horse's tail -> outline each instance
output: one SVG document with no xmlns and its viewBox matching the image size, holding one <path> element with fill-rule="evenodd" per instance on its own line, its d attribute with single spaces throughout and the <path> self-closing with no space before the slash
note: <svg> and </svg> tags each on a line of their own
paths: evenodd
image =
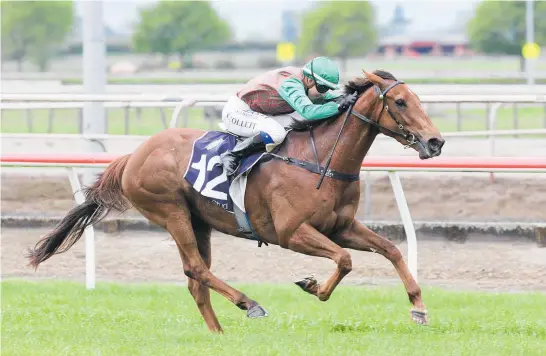
<svg viewBox="0 0 546 356">
<path fill-rule="evenodd" d="M 128 209 L 130 206 L 129 202 L 123 197 L 121 182 L 123 172 L 129 159 L 130 155 L 124 155 L 111 163 L 104 172 L 100 174 L 95 182 L 90 186 L 82 189 L 86 199 L 85 202 L 73 208 L 58 224 L 51 232 L 39 240 L 34 249 L 30 249 L 27 256 L 31 266 L 37 268 L 40 263 L 48 259 L 55 254 L 62 253 L 71 248 L 81 237 L 87 227 L 103 220 L 111 210 L 122 212 Z"/>
</svg>

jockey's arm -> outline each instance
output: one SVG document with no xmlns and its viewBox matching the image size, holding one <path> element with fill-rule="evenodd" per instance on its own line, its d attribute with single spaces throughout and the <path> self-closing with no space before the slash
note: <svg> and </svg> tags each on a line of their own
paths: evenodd
<svg viewBox="0 0 546 356">
<path fill-rule="evenodd" d="M 322 95 L 323 100 L 330 101 L 334 100 L 338 98 L 343 94 L 342 92 L 338 90 L 336 91 L 331 90 Z"/>
<path fill-rule="evenodd" d="M 314 104 L 307 95 L 303 83 L 299 80 L 295 78 L 289 78 L 281 85 L 278 91 L 280 96 L 297 112 L 304 118 L 307 120 L 317 120 L 330 117 L 339 113 L 339 106 L 336 102 L 330 101 L 322 105 Z"/>
<path fill-rule="evenodd" d="M 311 101 L 315 104 L 324 104 L 330 101 L 336 100 L 337 99 L 344 94 L 340 91 L 335 91 L 331 90 L 327 92 L 316 98 L 311 99 Z"/>
</svg>

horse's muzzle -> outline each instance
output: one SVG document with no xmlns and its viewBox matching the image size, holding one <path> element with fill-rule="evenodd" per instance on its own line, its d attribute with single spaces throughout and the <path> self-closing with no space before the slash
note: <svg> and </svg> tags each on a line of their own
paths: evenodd
<svg viewBox="0 0 546 356">
<path fill-rule="evenodd" d="M 437 137 L 433 137 L 425 141 L 420 139 L 419 146 L 420 146 L 419 153 L 419 157 L 422 159 L 428 159 L 433 157 L 440 156 L 442 148 L 445 143 L 444 139 Z"/>
<path fill-rule="evenodd" d="M 442 148 L 445 143 L 445 140 L 441 138 L 433 137 L 434 138 L 430 138 L 427 142 L 427 146 L 432 156 L 432 157 L 439 156 L 441 153 Z"/>
</svg>

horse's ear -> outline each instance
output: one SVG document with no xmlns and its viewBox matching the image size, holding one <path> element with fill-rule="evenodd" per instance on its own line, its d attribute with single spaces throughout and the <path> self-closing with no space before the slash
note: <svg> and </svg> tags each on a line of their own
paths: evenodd
<svg viewBox="0 0 546 356">
<path fill-rule="evenodd" d="M 382 87 L 386 85 L 387 84 L 385 80 L 377 75 L 374 74 L 370 72 L 368 72 L 363 69 L 364 70 L 362 70 L 364 74 L 371 82 L 380 87 Z"/>
</svg>

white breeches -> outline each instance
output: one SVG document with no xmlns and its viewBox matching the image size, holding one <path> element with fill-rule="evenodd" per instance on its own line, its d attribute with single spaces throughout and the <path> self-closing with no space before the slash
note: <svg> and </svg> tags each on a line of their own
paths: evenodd
<svg viewBox="0 0 546 356">
<path fill-rule="evenodd" d="M 228 99 L 228 101 L 225 105 L 222 112 L 222 119 L 226 130 L 240 136 L 249 137 L 262 132 L 266 133 L 271 138 L 272 142 L 266 142 L 266 150 L 270 151 L 285 140 L 287 133 L 283 127 L 288 125 L 292 119 L 302 120 L 301 116 L 296 112 L 286 115 L 268 116 L 251 110 L 247 104 L 235 95 Z"/>
</svg>

